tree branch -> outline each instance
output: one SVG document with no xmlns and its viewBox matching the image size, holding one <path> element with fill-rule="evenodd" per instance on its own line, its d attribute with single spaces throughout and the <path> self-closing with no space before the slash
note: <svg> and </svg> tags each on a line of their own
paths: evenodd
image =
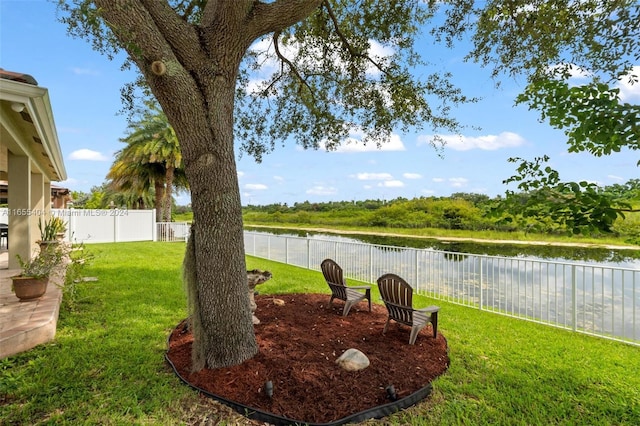
<svg viewBox="0 0 640 426">
<path fill-rule="evenodd" d="M 154 0 L 140 0 L 153 20 L 153 22 L 162 36 L 181 63 L 194 59 L 192 48 L 187 56 L 185 46 L 200 46 L 198 35 L 194 27 L 185 20 L 180 19 L 180 15 L 175 12 L 166 2 Z M 203 55 L 197 59 L 200 64 L 207 59 Z"/>
<path fill-rule="evenodd" d="M 245 19 L 246 15 L 250 12 L 253 5 L 257 1 L 253 0 L 209 0 L 204 7 L 203 14 L 200 25 L 204 28 L 208 28 L 212 26 L 219 25 L 224 21 L 229 22 L 240 22 Z"/>
<path fill-rule="evenodd" d="M 247 35 L 252 41 L 263 35 L 278 31 L 291 26 L 301 21 L 307 17 L 323 3 L 323 0 L 279 0 L 272 3 L 265 3 L 255 0 L 251 9 L 245 18 Z"/>
<path fill-rule="evenodd" d="M 387 72 L 385 68 L 381 66 L 378 62 L 374 61 L 368 54 L 364 54 L 357 51 L 351 46 L 351 44 L 341 31 L 338 20 L 333 11 L 330 5 L 328 0 L 322 0 L 322 4 L 326 9 L 329 16 L 333 24 L 336 33 L 342 42 L 344 46 L 349 52 L 352 56 L 362 58 L 366 60 L 375 66 L 380 72 L 393 79 L 391 74 Z"/>
<path fill-rule="evenodd" d="M 274 47 L 277 57 L 288 66 L 290 70 L 298 79 L 308 90 L 311 96 L 314 103 L 316 102 L 316 98 L 314 93 L 312 89 L 308 84 L 305 79 L 299 72 L 296 66 L 287 58 L 280 52 L 278 40 L 281 33 L 278 31 L 273 34 Z M 268 88 L 275 84 L 276 79 Z"/>
</svg>

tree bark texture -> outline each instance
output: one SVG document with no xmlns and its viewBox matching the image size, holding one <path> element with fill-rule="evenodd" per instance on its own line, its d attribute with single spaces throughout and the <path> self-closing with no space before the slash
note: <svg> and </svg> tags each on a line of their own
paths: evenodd
<svg viewBox="0 0 640 426">
<path fill-rule="evenodd" d="M 175 14 L 164 0 L 94 0 L 103 17 L 139 68 L 168 118 L 180 141 L 186 175 L 190 186 L 194 219 L 196 300 L 193 323 L 202 327 L 193 346 L 195 370 L 205 367 L 216 368 L 238 364 L 254 356 L 258 350 L 253 327 L 247 288 L 241 203 L 234 152 L 233 121 L 235 86 L 241 60 L 252 42 L 261 35 L 284 28 L 306 17 L 320 4 L 321 0 L 281 0 L 271 3 L 263 3 L 252 0 L 210 0 L 205 8 L 201 24 L 195 27 Z M 165 65 L 166 71 L 160 75 L 153 72 L 152 64 L 158 60 Z"/>
<path fill-rule="evenodd" d="M 165 179 L 165 189 L 163 201 L 164 216 L 165 220 L 169 222 L 171 221 L 173 186 L 175 167 L 167 160 Z"/>
<path fill-rule="evenodd" d="M 163 222 L 163 213 L 162 206 L 164 198 L 164 184 L 156 179 L 154 182 L 154 196 L 156 215 L 156 222 Z"/>
</svg>

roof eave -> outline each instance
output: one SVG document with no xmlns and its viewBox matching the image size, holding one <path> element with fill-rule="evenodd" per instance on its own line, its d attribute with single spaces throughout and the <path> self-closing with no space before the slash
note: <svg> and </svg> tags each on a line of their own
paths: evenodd
<svg viewBox="0 0 640 426">
<path fill-rule="evenodd" d="M 52 163 L 56 176 L 53 180 L 66 180 L 67 176 L 61 149 L 58 138 L 52 109 L 47 88 L 5 79 L 0 79 L 0 97 L 4 100 L 24 104 L 26 110 L 30 115 L 44 149 Z M 49 170 L 48 164 L 40 164 L 42 171 Z"/>
</svg>

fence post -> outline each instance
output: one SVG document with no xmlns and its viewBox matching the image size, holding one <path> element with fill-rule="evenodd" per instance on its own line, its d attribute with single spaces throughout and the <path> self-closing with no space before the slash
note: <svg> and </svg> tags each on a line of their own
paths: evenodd
<svg viewBox="0 0 640 426">
<path fill-rule="evenodd" d="M 151 216 L 152 234 L 152 241 L 158 241 L 157 229 L 158 227 L 156 221 L 156 212 L 154 208 L 151 212 Z"/>
<path fill-rule="evenodd" d="M 572 265 L 571 269 L 572 299 L 572 327 L 573 331 L 577 331 L 577 297 L 576 278 L 577 280 L 576 273 L 576 266 Z"/>
<path fill-rule="evenodd" d="M 113 240 L 114 242 L 118 242 L 118 218 L 117 214 L 114 214 L 112 215 L 113 219 Z M 111 210 L 107 210 L 112 214 L 114 212 Z"/>
<path fill-rule="evenodd" d="M 418 249 L 412 249 L 414 250 L 415 258 L 415 280 L 417 288 L 420 288 L 419 273 L 419 262 Z"/>
<path fill-rule="evenodd" d="M 633 315 L 632 330 L 633 336 L 636 336 L 636 318 L 638 318 L 638 316 L 636 316 L 637 310 L 636 302 L 637 298 L 633 298 L 632 301 L 632 309 Z M 633 294 L 638 294 L 636 290 L 637 289 L 636 284 L 636 274 L 632 274 L 632 282 Z"/>
<path fill-rule="evenodd" d="M 307 269 L 311 269 L 311 254 L 310 243 L 310 239 L 308 238 L 306 239 L 307 247 Z"/>
<path fill-rule="evenodd" d="M 69 241 L 72 242 L 75 235 L 76 227 L 76 221 L 74 211 L 74 209 L 68 209 L 68 213 L 69 212 L 67 225 L 68 229 L 68 233 Z"/>
<path fill-rule="evenodd" d="M 373 247 L 371 244 L 369 247 L 369 266 L 370 282 L 374 283 L 375 278 L 373 275 Z"/>
<path fill-rule="evenodd" d="M 479 307 L 480 310 L 483 310 L 483 256 L 479 258 L 480 279 L 480 285 L 479 290 L 480 294 L 479 301 L 480 306 Z"/>
<path fill-rule="evenodd" d="M 289 264 L 288 259 L 288 254 L 289 238 L 287 237 L 285 237 L 285 264 Z"/>
</svg>

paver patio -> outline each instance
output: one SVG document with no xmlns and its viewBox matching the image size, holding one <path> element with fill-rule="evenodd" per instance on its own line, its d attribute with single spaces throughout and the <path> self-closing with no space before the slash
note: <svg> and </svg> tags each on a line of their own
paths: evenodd
<svg viewBox="0 0 640 426">
<path fill-rule="evenodd" d="M 51 276 L 45 295 L 36 300 L 21 302 L 11 290 L 11 281 L 10 277 L 19 273 L 18 269 L 8 269 L 8 252 L 5 250 L 0 253 L 0 359 L 8 357 L 28 350 L 38 345 L 52 340 L 55 336 L 60 304 L 62 299 L 62 293 L 57 284 L 63 278 L 58 274 Z"/>
</svg>

